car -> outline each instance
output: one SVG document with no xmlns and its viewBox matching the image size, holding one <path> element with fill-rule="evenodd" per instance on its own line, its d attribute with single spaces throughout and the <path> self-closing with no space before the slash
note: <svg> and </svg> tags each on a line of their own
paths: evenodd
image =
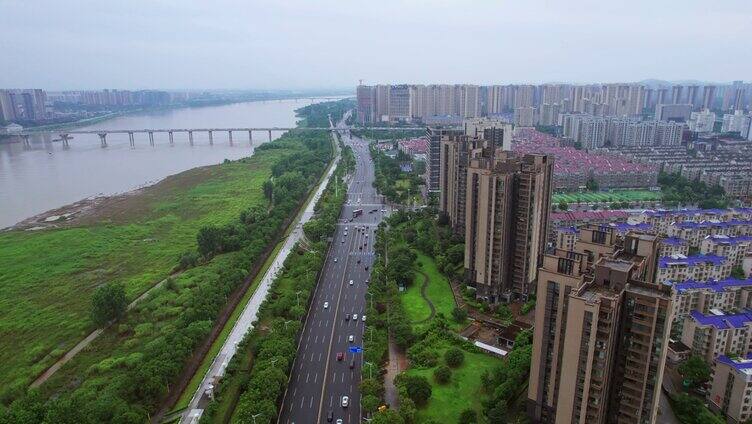
<svg viewBox="0 0 752 424">
<path fill-rule="evenodd" d="M 342 361 L 344 358 L 344 353 L 342 352 L 338 352 L 336 356 L 337 361 Z"/>
<path fill-rule="evenodd" d="M 359 250 L 362 250 L 363 246 L 359 246 Z"/>
<path fill-rule="evenodd" d="M 369 278 L 368 280 L 367 278 L 365 281 L 366 284 L 369 284 L 370 282 Z M 366 271 L 368 268 L 369 267 L 366 267 Z"/>
<path fill-rule="evenodd" d="M 349 364 L 349 368 L 352 369 L 354 369 L 355 363 L 354 358 L 352 358 Z"/>
<path fill-rule="evenodd" d="M 345 316 L 345 320 L 348 321 L 350 320 L 350 314 L 346 314 Z"/>
<path fill-rule="evenodd" d="M 351 281 L 350 279 L 349 284 L 351 287 L 354 283 L 354 281 L 352 280 Z"/>
<path fill-rule="evenodd" d="M 337 263 L 338 262 L 338 258 L 334 258 L 334 262 Z"/>
<path fill-rule="evenodd" d="M 358 314 L 353 314 L 353 320 L 357 320 L 358 318 Z"/>
<path fill-rule="evenodd" d="M 333 411 L 331 410 L 330 409 L 327 415 L 327 422 L 332 422 L 333 420 Z"/>
<path fill-rule="evenodd" d="M 365 243 L 364 241 L 364 246 L 367 246 L 368 245 L 367 240 Z"/>
<path fill-rule="evenodd" d="M 365 238 L 368 238 L 369 235 L 366 233 L 365 236 Z"/>
<path fill-rule="evenodd" d="M 359 265 L 361 263 L 361 259 L 358 259 L 357 262 Z"/>
<path fill-rule="evenodd" d="M 343 420 L 341 419 L 337 419 L 336 424 L 343 424 Z"/>
<path fill-rule="evenodd" d="M 343 244 L 345 243 L 345 239 L 343 238 L 341 241 L 342 245 Z"/>
<path fill-rule="evenodd" d="M 367 270 L 368 272 L 369 267 L 367 264 L 365 267 L 366 272 Z"/>
<path fill-rule="evenodd" d="M 344 408 L 348 407 L 349 403 L 349 397 L 345 395 L 346 396 L 342 396 L 341 401 L 341 406 Z"/>
<path fill-rule="evenodd" d="M 365 322 L 366 320 L 366 315 L 362 315 L 362 321 Z"/>
<path fill-rule="evenodd" d="M 329 302 L 324 302 L 324 306 L 323 304 L 324 309 L 328 309 L 329 305 Z"/>
<path fill-rule="evenodd" d="M 349 227 L 346 226 L 345 228 L 345 232 L 347 232 L 349 228 Z"/>
<path fill-rule="evenodd" d="M 348 338 L 348 341 L 351 343 L 355 342 L 354 341 L 354 335 L 350 335 Z"/>
</svg>

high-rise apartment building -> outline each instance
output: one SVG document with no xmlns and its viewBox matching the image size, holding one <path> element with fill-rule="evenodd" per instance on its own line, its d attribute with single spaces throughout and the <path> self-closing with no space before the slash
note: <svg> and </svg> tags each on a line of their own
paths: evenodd
<svg viewBox="0 0 752 424">
<path fill-rule="evenodd" d="M 692 112 L 690 116 L 688 123 L 689 130 L 700 133 L 705 133 L 712 132 L 714 128 L 716 118 L 716 114 L 706 109 L 698 112 Z"/>
<path fill-rule="evenodd" d="M 475 138 L 482 138 L 489 142 L 489 147 L 493 149 L 500 148 L 508 152 L 512 149 L 511 145 L 513 129 L 512 125 L 498 119 L 488 118 L 475 118 L 473 119 L 464 119 L 462 127 L 465 135 Z"/>
<path fill-rule="evenodd" d="M 703 87 L 702 108 L 705 109 L 713 109 L 715 101 L 716 91 L 716 86 L 712 85 L 707 85 Z"/>
<path fill-rule="evenodd" d="M 462 130 L 439 127 L 428 127 L 426 134 L 428 141 L 427 168 L 428 181 L 427 182 L 427 188 L 429 192 L 443 192 L 442 188 L 443 184 L 441 179 L 442 177 L 442 144 L 444 139 L 449 140 L 450 136 L 457 136 L 463 134 Z"/>
<path fill-rule="evenodd" d="M 522 127 L 531 127 L 535 125 L 537 121 L 536 118 L 536 108 L 531 106 L 532 107 L 518 107 L 514 109 L 514 121 L 515 125 Z"/>
<path fill-rule="evenodd" d="M 0 91 L 0 120 L 9 122 L 14 121 L 39 121 L 47 118 L 46 105 L 46 91 L 39 89 L 4 89 Z"/>
<path fill-rule="evenodd" d="M 545 249 L 550 206 L 553 171 L 553 158 L 545 155 L 519 155 L 497 149 L 494 155 L 487 148 L 472 154 L 467 169 L 465 211 L 465 267 L 468 282 L 475 287 L 477 296 L 491 303 L 518 298 L 526 299 L 533 291 L 540 259 Z"/>
<path fill-rule="evenodd" d="M 357 121 L 362 124 L 366 124 L 374 122 L 373 100 L 374 102 L 372 87 L 368 86 L 359 85 L 356 89 L 357 113 Z"/>
<path fill-rule="evenodd" d="M 573 251 L 557 249 L 554 253 L 545 255 L 538 277 L 533 353 L 528 392 L 528 414 L 534 422 L 563 424 L 576 423 L 652 423 L 656 421 L 671 320 L 671 296 L 668 287 L 653 284 L 652 277 L 659 248 L 658 239 L 654 236 L 630 232 L 621 241 L 612 228 L 591 226 L 583 229 Z"/>
<path fill-rule="evenodd" d="M 440 189 L 439 210 L 447 215 L 454 234 L 465 235 L 465 219 L 467 169 L 470 158 L 474 150 L 483 148 L 483 140 L 465 135 L 464 132 L 451 132 L 442 135 L 441 140 L 440 167 L 439 185 Z"/>
<path fill-rule="evenodd" d="M 389 89 L 388 114 L 390 121 L 408 121 L 410 118 L 410 90 L 409 86 L 403 84 L 401 85 L 392 85 Z"/>
<path fill-rule="evenodd" d="M 655 120 L 660 121 L 679 121 L 683 122 L 689 120 L 692 109 L 692 104 L 657 104 L 655 112 Z"/>
</svg>

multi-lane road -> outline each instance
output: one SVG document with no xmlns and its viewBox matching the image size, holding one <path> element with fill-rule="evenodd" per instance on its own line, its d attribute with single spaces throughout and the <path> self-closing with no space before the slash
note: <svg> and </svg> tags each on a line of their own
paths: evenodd
<svg viewBox="0 0 752 424">
<path fill-rule="evenodd" d="M 330 249 L 307 316 L 278 420 L 280 424 L 340 423 L 361 423 L 361 414 L 359 386 L 363 361 L 363 353 L 350 353 L 350 348 L 362 347 L 368 320 L 364 317 L 370 270 L 373 260 L 372 244 L 376 227 L 386 213 L 382 200 L 373 186 L 374 170 L 366 141 L 341 133 L 344 143 L 352 147 L 356 158 L 356 169 L 349 186 L 347 203 L 343 207 Z M 354 211 L 362 209 L 362 215 L 353 218 Z M 346 395 L 347 405 L 342 404 Z"/>
</svg>

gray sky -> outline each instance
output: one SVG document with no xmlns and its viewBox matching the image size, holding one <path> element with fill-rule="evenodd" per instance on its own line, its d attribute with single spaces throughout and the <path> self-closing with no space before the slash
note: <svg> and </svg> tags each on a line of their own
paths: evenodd
<svg viewBox="0 0 752 424">
<path fill-rule="evenodd" d="M 298 88 L 353 87 L 361 78 L 366 83 L 390 82 L 435 83 L 603 82 L 634 81 L 651 78 L 674 80 L 693 79 L 725 82 L 736 79 L 752 80 L 752 0 L 513 0 L 480 1 L 302 0 L 250 1 L 208 0 L 95 0 L 0 0 L 0 87 L 39 87 L 48 89 L 119 88 Z"/>
</svg>

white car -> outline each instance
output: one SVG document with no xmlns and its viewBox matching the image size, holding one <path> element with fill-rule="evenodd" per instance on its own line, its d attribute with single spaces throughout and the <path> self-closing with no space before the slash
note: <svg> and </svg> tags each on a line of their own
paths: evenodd
<svg viewBox="0 0 752 424">
<path fill-rule="evenodd" d="M 353 314 L 353 320 L 357 320 L 358 318 L 358 314 Z"/>
<path fill-rule="evenodd" d="M 354 283 L 354 281 L 353 280 L 349 280 L 349 284 L 351 287 Z"/>
<path fill-rule="evenodd" d="M 336 422 L 336 424 L 343 424 L 343 420 L 341 419 L 337 419 Z"/>
<path fill-rule="evenodd" d="M 344 408 L 348 407 L 349 403 L 349 397 L 347 396 L 342 396 L 341 402 L 341 406 Z"/>
<path fill-rule="evenodd" d="M 338 262 L 338 258 L 334 258 L 334 262 L 337 263 Z"/>
<path fill-rule="evenodd" d="M 323 304 L 324 309 L 328 309 L 329 305 L 329 302 L 324 302 L 324 306 Z"/>
<path fill-rule="evenodd" d="M 354 335 L 350 335 L 348 338 L 348 341 L 351 343 L 355 342 L 354 341 Z"/>
<path fill-rule="evenodd" d="M 366 315 L 362 315 L 362 321 L 364 321 L 365 323 L 366 319 Z"/>
</svg>

